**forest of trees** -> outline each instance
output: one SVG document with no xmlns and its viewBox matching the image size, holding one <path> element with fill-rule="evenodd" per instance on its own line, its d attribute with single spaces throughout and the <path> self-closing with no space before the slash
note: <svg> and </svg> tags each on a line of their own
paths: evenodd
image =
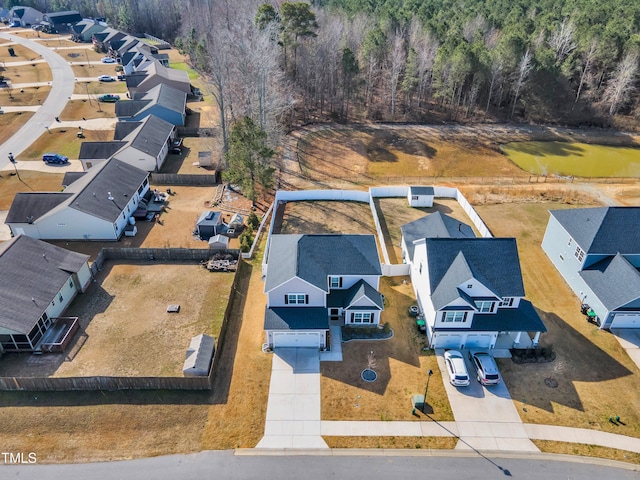
<svg viewBox="0 0 640 480">
<path fill-rule="evenodd" d="M 46 10 L 73 8 L 85 15 L 106 16 L 111 24 L 126 31 L 151 33 L 175 42 L 207 77 L 210 91 L 219 106 L 224 143 L 226 151 L 231 125 L 247 116 L 275 142 L 283 127 L 316 120 L 359 121 L 518 121 L 580 125 L 635 124 L 640 117 L 640 98 L 635 89 L 639 75 L 640 43 L 640 3 L 626 0 L 386 0 L 317 0 L 312 4 L 300 2 L 266 3 L 260 0 L 35 0 L 18 2 Z"/>
</svg>

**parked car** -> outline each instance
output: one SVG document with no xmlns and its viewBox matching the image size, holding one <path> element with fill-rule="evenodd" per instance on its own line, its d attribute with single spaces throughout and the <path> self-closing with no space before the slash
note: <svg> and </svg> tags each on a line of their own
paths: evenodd
<svg viewBox="0 0 640 480">
<path fill-rule="evenodd" d="M 500 383 L 500 376 L 494 357 L 487 352 L 483 351 L 469 351 L 469 358 L 473 364 L 476 370 L 478 382 L 485 386 L 496 385 Z"/>
<path fill-rule="evenodd" d="M 449 350 L 444 353 L 445 363 L 449 377 L 450 383 L 455 386 L 468 386 L 470 383 L 470 378 L 468 373 L 463 355 L 459 351 L 453 350 Z"/>
<path fill-rule="evenodd" d="M 59 154 L 53 153 L 45 153 L 42 158 L 45 163 L 50 164 L 65 164 L 69 162 L 68 157 Z"/>
<path fill-rule="evenodd" d="M 120 95 L 106 94 L 98 97 L 99 102 L 113 103 L 117 102 L 120 98 Z"/>
<path fill-rule="evenodd" d="M 98 77 L 98 80 L 101 82 L 111 82 L 115 81 L 114 77 L 113 77 L 109 75 L 102 75 Z"/>
<path fill-rule="evenodd" d="M 116 63 L 116 61 L 114 58 L 110 57 L 103 57 L 101 60 L 102 63 L 107 63 L 109 64 Z"/>
<path fill-rule="evenodd" d="M 124 74 L 119 74 L 121 75 L 117 75 L 117 80 L 121 81 L 125 81 L 126 79 L 126 75 Z"/>
</svg>

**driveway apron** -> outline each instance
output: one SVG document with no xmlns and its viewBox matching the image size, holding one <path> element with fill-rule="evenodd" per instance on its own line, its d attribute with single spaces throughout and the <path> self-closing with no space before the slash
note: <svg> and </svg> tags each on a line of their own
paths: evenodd
<svg viewBox="0 0 640 480">
<path fill-rule="evenodd" d="M 496 386 L 484 387 L 476 380 L 475 369 L 467 357 L 467 352 L 463 351 L 468 370 L 471 378 L 471 384 L 467 387 L 454 387 L 449 382 L 443 355 L 444 350 L 436 350 L 438 363 L 460 437 L 456 449 L 494 450 L 517 451 L 540 451 L 537 447 L 531 442 L 504 382 Z"/>
<path fill-rule="evenodd" d="M 277 348 L 274 353 L 266 417 L 265 434 L 256 447 L 260 449 L 292 449 L 329 448 L 320 435 L 321 416 L 320 383 L 320 361 L 319 350 L 312 348 Z"/>
</svg>

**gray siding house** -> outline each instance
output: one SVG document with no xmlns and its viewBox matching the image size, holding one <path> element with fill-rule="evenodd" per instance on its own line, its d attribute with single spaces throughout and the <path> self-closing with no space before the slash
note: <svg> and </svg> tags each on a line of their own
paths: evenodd
<svg viewBox="0 0 640 480">
<path fill-rule="evenodd" d="M 186 117 L 186 94 L 168 85 L 160 84 L 148 91 L 139 93 L 133 95 L 131 100 L 122 100 L 115 103 L 115 111 L 116 115 L 120 121 L 130 121 L 139 122 L 149 115 L 153 115 L 173 125 L 178 126 L 184 125 Z"/>
<path fill-rule="evenodd" d="M 587 304 L 595 312 L 598 325 L 603 329 L 624 328 L 640 328 L 640 207 L 600 207 L 550 211 L 550 217 L 542 244 L 542 248 L 578 298 L 581 304 Z"/>
<path fill-rule="evenodd" d="M 374 235 L 271 235 L 265 283 L 267 298 L 264 325 L 269 348 L 288 347 L 310 347 L 324 349 L 329 345 L 327 336 L 330 324 L 341 325 L 378 325 L 383 307 L 383 298 L 379 291 L 379 280 L 382 273 Z"/>
</svg>

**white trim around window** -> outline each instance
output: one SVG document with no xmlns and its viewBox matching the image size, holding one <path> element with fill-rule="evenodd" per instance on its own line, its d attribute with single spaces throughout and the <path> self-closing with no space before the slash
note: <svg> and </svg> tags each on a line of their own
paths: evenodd
<svg viewBox="0 0 640 480">
<path fill-rule="evenodd" d="M 475 305 L 478 310 L 479 313 L 490 313 L 494 311 L 495 306 L 495 302 L 493 301 L 474 301 Z"/>
<path fill-rule="evenodd" d="M 455 322 L 456 323 L 462 323 L 466 322 L 467 316 L 467 312 L 459 311 L 448 311 L 443 313 L 442 322 L 449 323 Z"/>
<path fill-rule="evenodd" d="M 302 304 L 307 304 L 308 302 L 308 295 L 307 295 L 303 293 L 287 293 L 289 294 L 285 294 L 285 304 L 291 305 Z"/>
<path fill-rule="evenodd" d="M 357 324 L 370 324 L 374 322 L 374 316 L 372 312 L 351 312 L 350 323 Z"/>
</svg>

